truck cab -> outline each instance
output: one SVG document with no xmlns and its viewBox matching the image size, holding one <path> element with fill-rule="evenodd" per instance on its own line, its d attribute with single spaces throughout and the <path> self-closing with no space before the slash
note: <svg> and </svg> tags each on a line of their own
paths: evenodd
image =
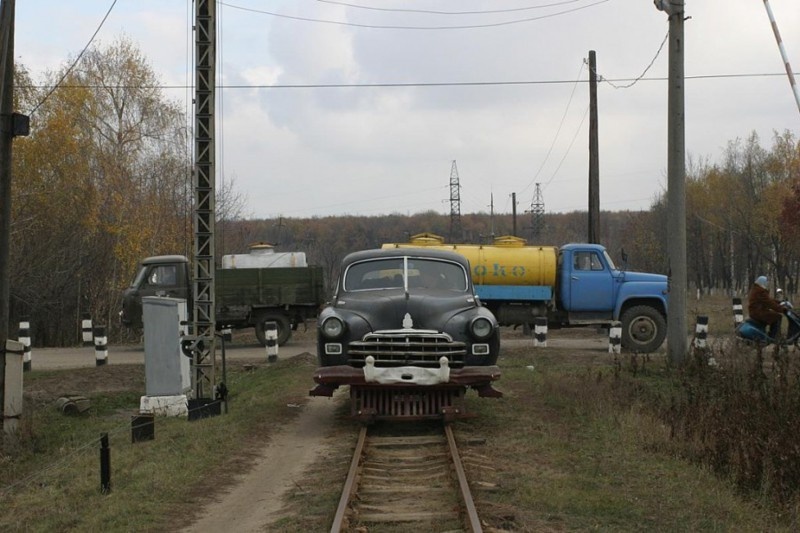
<svg viewBox="0 0 800 533">
<path fill-rule="evenodd" d="M 661 345 L 666 335 L 667 287 L 667 277 L 659 274 L 632 272 L 618 269 L 603 246 L 591 244 L 568 244 L 559 249 L 558 266 L 558 307 L 561 311 L 561 322 L 570 325 L 606 324 L 615 321 L 621 321 L 623 326 L 622 344 L 633 351 L 651 352 Z"/>
<path fill-rule="evenodd" d="M 188 257 L 177 255 L 168 255 L 145 258 L 142 262 L 140 268 L 131 284 L 123 293 L 120 317 L 122 324 L 129 327 L 142 328 L 142 297 L 151 296 L 156 296 L 187 299 L 187 304 L 190 297 L 189 290 Z"/>
</svg>

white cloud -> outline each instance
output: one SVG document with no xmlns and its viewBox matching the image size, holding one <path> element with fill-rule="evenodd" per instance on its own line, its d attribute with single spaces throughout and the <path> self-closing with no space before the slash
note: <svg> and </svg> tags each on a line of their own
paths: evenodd
<svg viewBox="0 0 800 533">
<path fill-rule="evenodd" d="M 644 80 L 625 90 L 603 83 L 598 87 L 602 208 L 643 209 L 664 188 L 667 150 L 667 47 L 654 59 L 669 25 L 649 0 L 613 0 L 569 14 L 526 23 L 470 30 L 392 30 L 307 22 L 220 6 L 222 83 L 232 85 L 403 84 L 457 82 L 561 81 L 520 85 L 245 89 L 225 90 L 221 117 L 224 175 L 235 176 L 254 216 L 321 216 L 339 213 L 413 212 L 428 209 L 447 212 L 451 162 L 456 159 L 462 186 L 462 212 L 487 211 L 493 193 L 496 210 L 510 210 L 509 195 L 516 191 L 521 208 L 530 206 L 534 181 L 542 183 L 547 211 L 585 209 L 588 156 L 588 119 L 577 129 L 588 106 L 587 70 L 583 68 L 577 89 L 573 83 L 589 50 L 597 51 L 599 73 L 609 79 L 635 79 L 654 60 Z M 798 112 L 762 1 L 690 0 L 686 4 L 685 39 L 686 149 L 692 156 L 719 160 L 728 142 L 756 131 L 766 143 L 774 130 L 798 129 Z M 17 57 L 35 72 L 58 66 L 81 49 L 108 8 L 107 0 L 43 1 L 34 6 L 25 2 L 17 4 Z M 185 2 L 143 1 L 119 4 L 99 36 L 106 43 L 123 30 L 137 42 L 165 83 L 178 85 L 193 79 L 187 57 L 191 14 Z M 279 1 L 229 0 L 233 5 L 292 16 L 372 25 L 443 26 L 492 23 L 535 16 L 552 11 L 530 10 L 516 13 L 449 16 L 356 9 L 308 0 Z M 472 0 L 468 2 L 385 0 L 362 3 L 387 8 L 487 10 L 537 5 L 538 0 Z M 794 0 L 770 0 L 795 71 L 800 63 L 800 13 Z M 691 77 L 775 73 L 771 77 Z M 187 90 L 168 92 L 171 97 L 186 98 Z M 590 0 L 564 7 L 590 6 Z"/>
</svg>

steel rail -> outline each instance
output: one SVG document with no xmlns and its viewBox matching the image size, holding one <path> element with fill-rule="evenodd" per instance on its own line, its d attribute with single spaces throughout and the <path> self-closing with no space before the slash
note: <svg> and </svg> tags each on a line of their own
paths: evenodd
<svg viewBox="0 0 800 533">
<path fill-rule="evenodd" d="M 461 493 L 465 506 L 467 519 L 470 530 L 474 533 L 482 533 L 482 528 L 470 489 L 467 481 L 466 476 L 458 451 L 454 436 L 450 424 L 445 424 L 444 429 L 447 438 L 452 460 L 456 473 Z"/>
<path fill-rule="evenodd" d="M 359 435 L 347 477 L 344 486 L 335 517 L 331 527 L 331 533 L 337 533 L 341 532 L 351 497 L 356 487 L 356 481 L 360 463 L 362 457 L 366 439 L 367 431 L 367 426 L 362 426 Z"/>
</svg>

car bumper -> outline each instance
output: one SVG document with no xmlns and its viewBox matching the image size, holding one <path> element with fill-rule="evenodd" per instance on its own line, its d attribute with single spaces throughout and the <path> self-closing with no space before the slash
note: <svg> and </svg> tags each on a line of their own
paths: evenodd
<svg viewBox="0 0 800 533">
<path fill-rule="evenodd" d="M 421 388 L 440 387 L 470 387 L 476 390 L 481 397 L 501 397 L 502 393 L 493 388 L 490 384 L 501 377 L 500 368 L 495 365 L 454 369 L 447 369 L 446 373 L 438 369 L 422 369 L 418 367 L 402 367 L 382 369 L 358 368 L 346 365 L 321 367 L 315 370 L 313 377 L 316 387 L 309 392 L 310 396 L 331 396 L 338 387 L 344 385 L 367 386 L 400 387 L 417 386 Z"/>
</svg>

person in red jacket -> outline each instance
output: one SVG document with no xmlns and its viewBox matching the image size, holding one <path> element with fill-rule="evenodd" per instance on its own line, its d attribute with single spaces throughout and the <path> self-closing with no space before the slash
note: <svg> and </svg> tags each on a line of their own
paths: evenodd
<svg viewBox="0 0 800 533">
<path fill-rule="evenodd" d="M 759 276 L 756 280 L 748 295 L 748 311 L 750 318 L 763 324 L 769 327 L 767 333 L 770 337 L 775 338 L 780 334 L 781 319 L 785 309 L 779 302 L 770 296 L 768 288 L 768 281 L 766 276 Z"/>
</svg>

